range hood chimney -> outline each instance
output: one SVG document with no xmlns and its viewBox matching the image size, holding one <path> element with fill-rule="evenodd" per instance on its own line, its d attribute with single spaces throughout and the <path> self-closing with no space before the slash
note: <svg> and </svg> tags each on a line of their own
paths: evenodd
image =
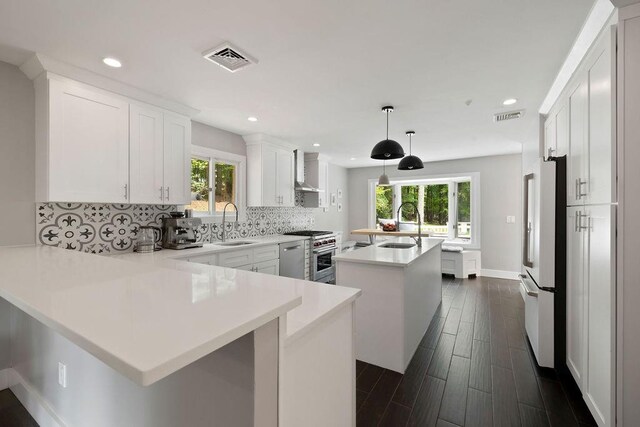
<svg viewBox="0 0 640 427">
<path fill-rule="evenodd" d="M 305 182 L 304 165 L 304 152 L 299 149 L 294 150 L 295 167 L 296 174 L 295 175 L 295 190 L 302 192 L 310 192 L 315 193 L 319 192 L 319 189 L 309 185 Z"/>
</svg>

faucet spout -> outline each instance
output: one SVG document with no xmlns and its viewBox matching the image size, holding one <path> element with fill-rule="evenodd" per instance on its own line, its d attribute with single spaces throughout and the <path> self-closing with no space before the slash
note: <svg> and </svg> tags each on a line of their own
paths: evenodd
<svg viewBox="0 0 640 427">
<path fill-rule="evenodd" d="M 397 213 L 397 230 L 400 231 L 400 213 L 404 205 L 408 205 L 412 206 L 417 216 L 418 224 L 418 236 L 417 238 L 413 236 L 412 237 L 416 243 L 417 247 L 422 247 L 421 221 L 421 216 L 418 208 L 416 204 L 411 202 L 403 202 L 399 207 Z"/>
<path fill-rule="evenodd" d="M 236 215 L 235 222 L 237 223 L 239 219 L 239 215 L 237 206 L 232 202 L 227 202 L 229 203 L 226 203 L 223 209 L 222 231 L 222 234 L 221 239 L 223 243 L 226 241 L 226 214 L 227 208 L 230 204 L 234 207 Z"/>
</svg>

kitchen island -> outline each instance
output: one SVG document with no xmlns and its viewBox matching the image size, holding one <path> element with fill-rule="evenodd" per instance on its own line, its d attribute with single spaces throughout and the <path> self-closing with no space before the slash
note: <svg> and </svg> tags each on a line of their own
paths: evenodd
<svg viewBox="0 0 640 427">
<path fill-rule="evenodd" d="M 356 358 L 360 360 L 401 373 L 405 371 L 441 301 L 442 291 L 441 260 L 441 246 L 444 239 L 422 238 L 420 248 L 412 238 L 401 237 L 335 256 L 337 280 L 337 285 L 362 289 L 362 294 L 356 303 Z"/>
<path fill-rule="evenodd" d="M 143 263 L 137 254 L 126 260 L 42 246 L 0 248 L 0 297 L 10 304 L 12 317 L 10 387 L 41 425 L 143 426 L 282 425 L 283 391 L 279 383 L 298 369 L 286 367 L 283 349 L 314 338 L 314 332 L 334 325 L 338 316 L 341 323 L 351 322 L 352 305 L 360 291 L 258 273 L 186 262 L 166 255 L 188 256 L 188 251 L 167 251 L 163 257 L 148 256 Z M 351 420 L 355 413 L 355 390 L 339 384 L 344 393 L 338 397 L 346 404 L 342 417 Z M 355 362 L 353 358 L 341 368 L 355 375 Z M 331 348 L 316 339 L 315 346 L 330 353 Z M 346 338 L 353 334 L 350 328 L 344 332 Z M 195 250 L 199 255 L 207 248 Z"/>
</svg>

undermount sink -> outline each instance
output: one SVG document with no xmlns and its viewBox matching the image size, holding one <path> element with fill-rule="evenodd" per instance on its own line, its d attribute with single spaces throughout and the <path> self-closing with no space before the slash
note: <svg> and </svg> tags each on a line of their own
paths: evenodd
<svg viewBox="0 0 640 427">
<path fill-rule="evenodd" d="M 378 246 L 382 248 L 405 249 L 408 249 L 416 246 L 416 244 L 414 243 L 388 243 Z"/>
<path fill-rule="evenodd" d="M 257 242 L 247 241 L 234 241 L 230 242 L 218 243 L 218 245 L 223 246 L 239 246 L 253 244 Z"/>
</svg>

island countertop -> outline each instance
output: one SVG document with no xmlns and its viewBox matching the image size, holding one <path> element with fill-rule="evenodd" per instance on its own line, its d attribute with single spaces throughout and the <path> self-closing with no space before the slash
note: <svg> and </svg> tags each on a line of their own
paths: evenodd
<svg viewBox="0 0 640 427">
<path fill-rule="evenodd" d="M 130 262 L 46 246 L 0 247 L 0 297 L 65 337 L 114 369 L 140 385 L 149 385 L 290 311 L 302 303 L 303 281 L 225 268 L 209 266 L 179 269 L 161 267 L 154 264 Z"/>
<path fill-rule="evenodd" d="M 386 248 L 381 246 L 390 243 L 415 243 L 414 239 L 407 237 L 399 237 L 401 238 L 390 239 L 376 244 L 340 254 L 333 257 L 336 262 L 344 262 L 363 263 L 401 267 L 407 266 L 436 247 L 440 247 L 445 239 L 433 238 L 422 238 L 422 247 L 414 246 L 410 248 Z"/>
</svg>

